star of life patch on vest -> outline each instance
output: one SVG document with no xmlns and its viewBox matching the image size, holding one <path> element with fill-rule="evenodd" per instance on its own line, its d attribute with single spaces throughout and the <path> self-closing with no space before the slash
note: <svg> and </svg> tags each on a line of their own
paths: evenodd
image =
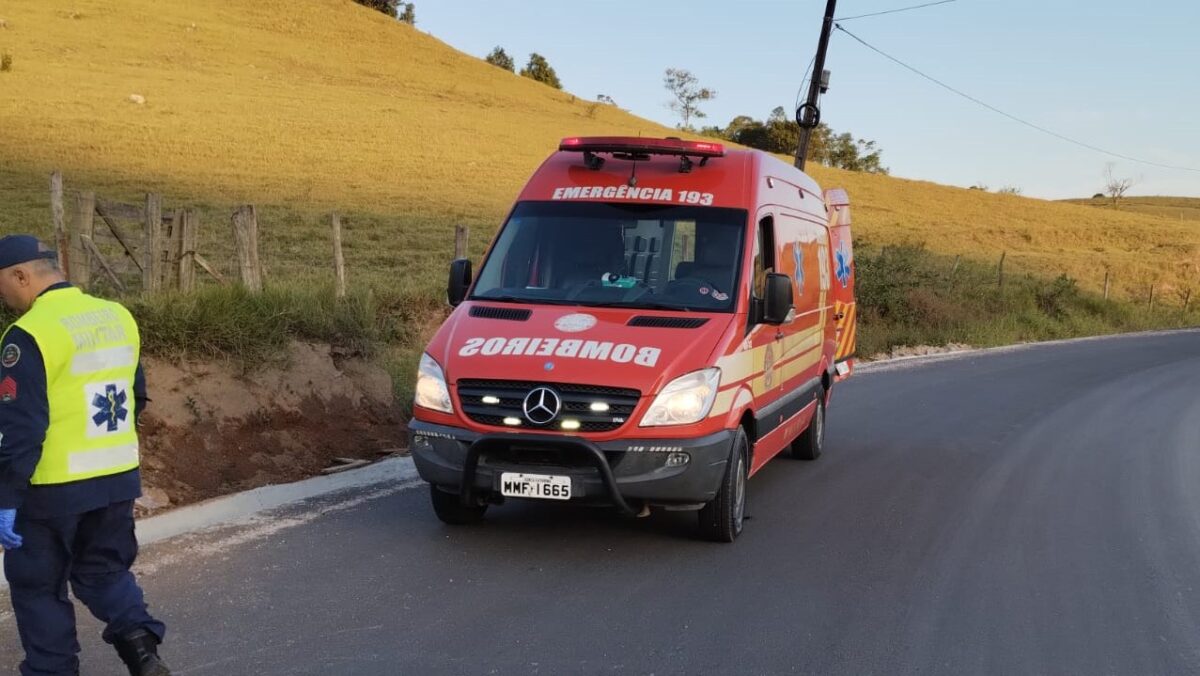
<svg viewBox="0 0 1200 676">
<path fill-rule="evenodd" d="M 87 431 L 88 437 L 92 438 L 126 432 L 132 421 L 127 387 L 114 383 L 94 383 L 86 386 L 85 391 L 89 407 L 89 415 L 92 424 Z"/>
</svg>

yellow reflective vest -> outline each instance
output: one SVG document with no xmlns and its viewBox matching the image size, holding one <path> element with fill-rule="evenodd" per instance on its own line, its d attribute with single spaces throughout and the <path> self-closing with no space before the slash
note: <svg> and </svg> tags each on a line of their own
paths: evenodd
<svg viewBox="0 0 1200 676">
<path fill-rule="evenodd" d="M 28 333 L 37 344 L 43 358 L 46 375 L 49 422 L 40 460 L 31 479 L 33 485 L 52 485 L 117 474 L 137 468 L 139 464 L 138 442 L 135 424 L 134 382 L 140 355 L 140 340 L 137 326 L 129 311 L 119 304 L 90 296 L 73 287 L 47 291 L 36 300 L 31 309 L 13 324 Z"/>
</svg>

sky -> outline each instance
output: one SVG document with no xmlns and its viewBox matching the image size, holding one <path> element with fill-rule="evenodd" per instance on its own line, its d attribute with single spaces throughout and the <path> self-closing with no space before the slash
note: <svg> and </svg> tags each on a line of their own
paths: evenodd
<svg viewBox="0 0 1200 676">
<path fill-rule="evenodd" d="M 925 9 L 846 21 L 843 27 L 880 50 L 984 102 L 1038 126 L 1121 155 L 1197 171 L 1165 169 L 1102 154 L 1038 132 L 939 88 L 835 30 L 826 60 L 832 83 L 822 102 L 822 119 L 837 131 L 876 141 L 893 175 L 961 186 L 1016 187 L 1028 196 L 1047 198 L 1088 197 L 1103 190 L 1105 164 L 1114 162 L 1114 176 L 1137 181 L 1130 194 L 1200 196 L 1200 3 L 1193 0 L 1120 1 L 1116 0 L 959 0 Z M 776 105 L 794 110 L 804 71 L 815 52 L 826 1 L 598 0 L 416 0 L 418 28 L 467 53 L 481 57 L 499 44 L 522 66 L 532 51 L 546 56 L 568 91 L 588 99 L 603 93 L 637 115 L 670 125 L 678 124 L 662 82 L 665 68 L 687 68 L 719 96 L 701 107 L 708 117 L 699 124 L 724 126 L 740 113 L 763 120 Z M 932 0 L 840 0 L 836 16 L 846 17 L 919 4 Z"/>
</svg>

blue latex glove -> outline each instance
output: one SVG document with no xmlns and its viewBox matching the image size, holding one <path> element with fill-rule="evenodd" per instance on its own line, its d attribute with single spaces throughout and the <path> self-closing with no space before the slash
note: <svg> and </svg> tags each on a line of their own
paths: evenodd
<svg viewBox="0 0 1200 676">
<path fill-rule="evenodd" d="M 0 545 L 6 550 L 11 550 L 20 548 L 22 544 L 23 540 L 21 536 L 14 532 L 14 528 L 17 510 L 13 509 L 0 509 Z"/>
</svg>

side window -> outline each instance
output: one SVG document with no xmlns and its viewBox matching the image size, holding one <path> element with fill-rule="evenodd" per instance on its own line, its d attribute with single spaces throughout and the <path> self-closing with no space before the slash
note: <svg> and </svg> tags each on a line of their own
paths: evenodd
<svg viewBox="0 0 1200 676">
<path fill-rule="evenodd" d="M 755 299 L 761 300 L 765 297 L 766 283 L 766 277 L 768 273 L 774 272 L 775 266 L 774 256 L 775 252 L 773 226 L 773 218 L 769 216 L 762 219 L 758 225 L 754 247 L 754 263 L 752 292 Z"/>
</svg>

